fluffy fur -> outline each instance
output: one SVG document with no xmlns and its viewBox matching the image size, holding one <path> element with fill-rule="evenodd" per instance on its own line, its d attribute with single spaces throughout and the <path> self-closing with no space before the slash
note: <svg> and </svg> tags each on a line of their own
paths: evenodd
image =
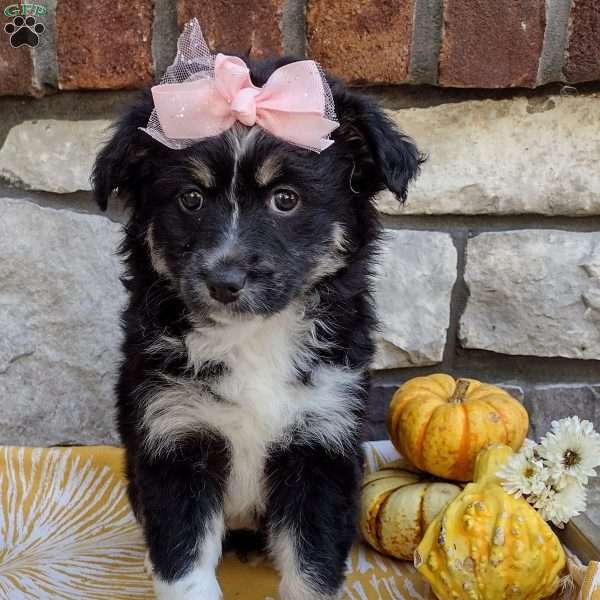
<svg viewBox="0 0 600 600">
<path fill-rule="evenodd" d="M 256 541 L 271 553 L 282 574 L 282 600 L 331 600 L 340 594 L 349 549 L 354 537 L 361 468 L 360 438 L 365 416 L 369 365 L 374 352 L 373 331 L 376 323 L 370 291 L 370 274 L 380 228 L 372 197 L 386 186 L 402 199 L 422 160 L 413 143 L 396 130 L 371 99 L 347 91 L 337 80 L 330 80 L 340 126 L 333 134 L 334 145 L 319 155 L 283 142 L 258 129 L 238 125 L 222 135 L 202 141 L 185 150 L 169 150 L 138 129 L 146 124 L 153 103 L 145 91 L 117 124 L 113 136 L 97 158 L 93 178 L 96 197 L 102 209 L 115 189 L 132 209 L 121 252 L 127 269 L 123 281 L 130 295 L 123 317 L 123 358 L 117 390 L 118 426 L 126 451 L 130 501 L 144 529 L 154 573 L 157 597 L 170 600 L 218 600 L 220 593 L 214 572 L 223 543 L 241 541 L 246 550 Z M 255 84 L 262 85 L 273 70 L 291 59 L 248 64 Z M 282 189 L 299 201 L 291 211 L 281 211 L 275 199 Z M 184 199 L 201 198 L 200 206 L 187 206 Z"/>
</svg>

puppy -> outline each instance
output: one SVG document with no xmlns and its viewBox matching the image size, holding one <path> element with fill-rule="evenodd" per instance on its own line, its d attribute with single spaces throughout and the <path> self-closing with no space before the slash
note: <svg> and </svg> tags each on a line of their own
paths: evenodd
<svg viewBox="0 0 600 600">
<path fill-rule="evenodd" d="M 132 211 L 121 250 L 126 270 L 123 281 L 130 298 L 122 317 L 125 338 L 117 391 L 118 427 L 126 452 L 129 499 L 144 531 L 153 568 L 156 596 L 163 600 L 216 600 L 222 596 L 215 574 L 224 539 L 253 536 L 264 543 L 281 575 L 281 600 L 330 600 L 340 597 L 350 548 L 355 536 L 362 463 L 360 444 L 368 392 L 368 368 L 373 356 L 376 321 L 371 293 L 371 274 L 380 226 L 372 196 L 386 187 L 403 200 L 422 159 L 413 142 L 399 132 L 371 99 L 345 89 L 340 82 L 328 76 L 339 126 L 331 135 L 334 144 L 319 154 L 284 141 L 255 126 L 235 125 L 223 133 L 178 150 L 168 148 L 143 132 L 154 105 L 149 92 L 143 93 L 116 126 L 113 137 L 98 155 L 93 174 L 94 192 L 102 210 L 115 189 Z M 247 62 L 254 85 L 262 86 L 274 70 L 293 59 Z"/>
</svg>

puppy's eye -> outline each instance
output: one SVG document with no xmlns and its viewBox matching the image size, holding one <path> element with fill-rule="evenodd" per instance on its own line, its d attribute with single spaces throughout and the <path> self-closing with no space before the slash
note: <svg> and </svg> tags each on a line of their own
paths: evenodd
<svg viewBox="0 0 600 600">
<path fill-rule="evenodd" d="M 203 197 L 201 193 L 197 191 L 189 191 L 182 193 L 179 197 L 179 202 L 183 209 L 189 212 L 193 212 L 197 211 L 202 207 L 203 203 Z"/>
<path fill-rule="evenodd" d="M 284 213 L 288 213 L 294 210 L 299 205 L 300 201 L 299 195 L 291 189 L 278 189 L 273 192 L 270 201 L 271 208 L 277 212 Z"/>
</svg>

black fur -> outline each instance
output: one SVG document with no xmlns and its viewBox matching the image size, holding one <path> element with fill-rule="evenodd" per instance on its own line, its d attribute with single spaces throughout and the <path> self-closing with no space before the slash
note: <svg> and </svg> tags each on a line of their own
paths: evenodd
<svg viewBox="0 0 600 600">
<path fill-rule="evenodd" d="M 216 404 L 242 401 L 238 398 L 223 398 L 213 389 L 237 367 L 226 360 L 209 361 L 191 371 L 183 340 L 199 323 L 210 327 L 213 319 L 268 318 L 299 302 L 306 305 L 306 318 L 315 319 L 316 337 L 312 342 L 312 362 L 298 366 L 296 384 L 312 390 L 314 373 L 321 365 L 360 372 L 360 382 L 349 410 L 358 428 L 348 431 L 342 447 L 307 440 L 306 434 L 320 417 L 307 413 L 278 440 L 270 440 L 270 451 L 265 459 L 266 509 L 256 516 L 261 546 L 282 531 L 294 532 L 298 562 L 317 598 L 332 598 L 342 585 L 345 563 L 354 536 L 359 483 L 361 475 L 360 426 L 364 418 L 368 382 L 367 369 L 375 350 L 372 335 L 376 323 L 370 292 L 370 275 L 380 227 L 372 195 L 386 187 L 404 200 L 409 182 L 417 175 L 421 158 L 413 142 L 399 133 L 371 99 L 348 90 L 336 79 L 330 79 L 340 126 L 332 135 L 335 143 L 320 155 L 288 144 L 265 133 L 257 134 L 237 165 L 233 190 L 234 162 L 229 134 L 204 140 L 185 150 L 168 149 L 138 129 L 146 125 L 152 106 L 150 92 L 143 92 L 115 127 L 114 136 L 98 156 L 92 177 L 96 198 L 103 210 L 113 190 L 132 208 L 121 250 L 127 270 L 122 281 L 129 292 L 129 303 L 123 314 L 123 358 L 117 390 L 119 431 L 126 449 L 130 500 L 144 529 L 155 571 L 162 580 L 173 581 L 186 574 L 197 559 L 210 519 L 221 512 L 232 460 L 230 442 L 216 430 L 192 431 L 174 441 L 167 452 L 155 452 L 145 444 L 146 426 L 142 423 L 148 394 L 163 384 L 165 375 L 196 383 Z M 231 268 L 242 270 L 248 281 L 238 301 L 223 306 L 208 293 L 207 278 Z M 283 186 L 297 191 L 302 205 L 290 215 L 274 214 L 268 206 L 274 189 Z M 226 256 L 215 258 L 232 221 L 231 195 L 237 199 L 240 214 L 235 243 Z M 261 86 L 272 72 L 290 58 L 249 64 L 254 83 Z M 194 189 L 205 197 L 200 214 L 186 212 L 177 201 L 181 194 Z M 256 171 L 268 156 L 278 162 L 278 174 L 266 187 L 256 183 Z M 337 250 L 335 267 L 324 268 L 324 258 L 335 254 L 332 244 L 335 226 L 344 232 L 343 250 Z M 205 187 L 194 178 L 193 159 L 204 164 L 215 181 Z M 161 336 L 176 341 L 174 349 L 155 347 Z M 229 532 L 227 542 L 252 541 L 252 537 Z M 153 265 L 149 236 L 156 254 Z"/>
</svg>

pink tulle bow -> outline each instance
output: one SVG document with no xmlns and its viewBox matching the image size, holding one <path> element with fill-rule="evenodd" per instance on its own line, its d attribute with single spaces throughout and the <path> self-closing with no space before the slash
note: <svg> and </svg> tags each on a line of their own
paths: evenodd
<svg viewBox="0 0 600 600">
<path fill-rule="evenodd" d="M 262 88 L 252 84 L 249 70 L 243 60 L 237 57 L 218 54 L 214 59 L 214 68 L 203 72 L 199 77 L 189 76 L 186 81 L 175 83 L 162 83 L 152 88 L 156 116 L 163 131 L 152 131 L 150 125 L 146 131 L 170 147 L 185 147 L 186 143 L 170 143 L 163 139 L 193 141 L 220 134 L 227 130 L 237 121 L 249 127 L 257 125 L 275 136 L 302 147 L 319 152 L 330 146 L 334 142 L 327 137 L 340 124 L 327 116 L 336 116 L 327 106 L 332 104 L 329 90 L 316 62 L 307 60 L 290 63 L 275 70 Z M 200 35 L 200 41 L 194 47 L 199 48 L 204 43 L 197 22 L 191 24 L 193 34 Z M 191 35 L 187 27 L 183 35 Z"/>
</svg>

